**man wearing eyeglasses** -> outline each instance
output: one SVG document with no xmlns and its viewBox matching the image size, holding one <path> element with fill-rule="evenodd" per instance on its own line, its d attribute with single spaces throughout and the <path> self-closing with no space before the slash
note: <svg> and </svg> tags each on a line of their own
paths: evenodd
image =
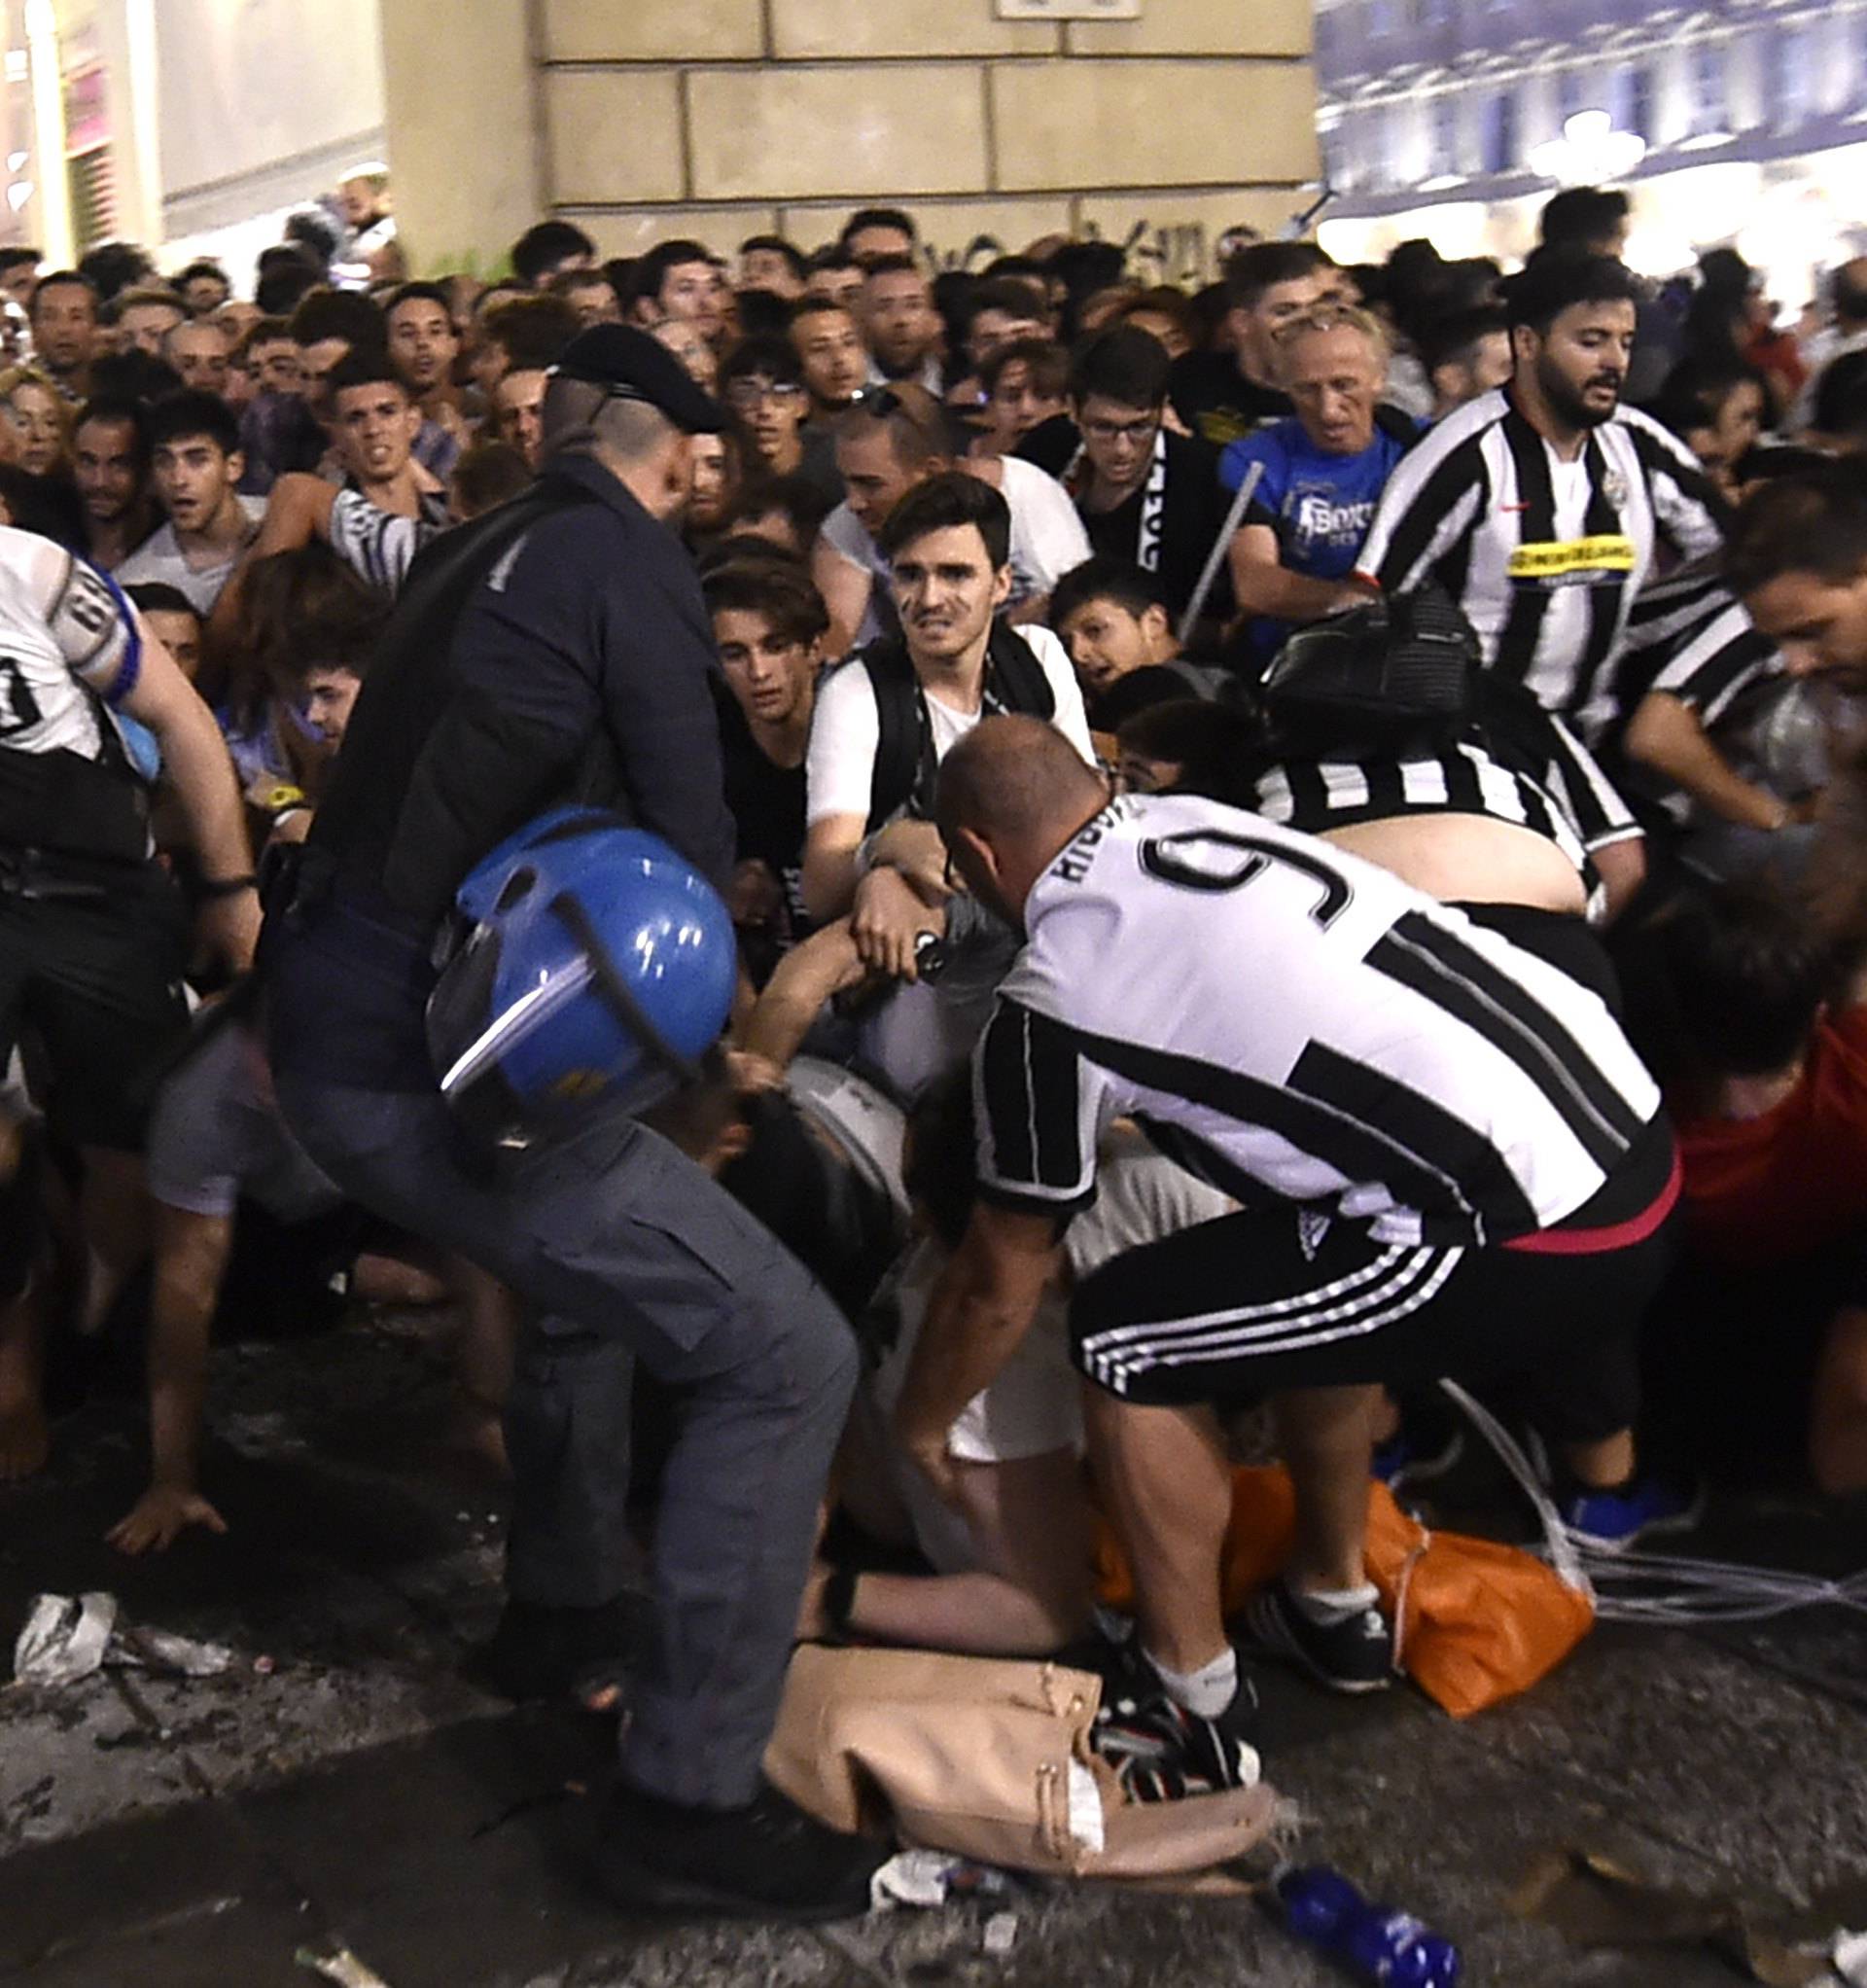
<svg viewBox="0 0 1867 1988">
<path fill-rule="evenodd" d="M 721 368 L 720 393 L 745 444 L 752 469 L 773 477 L 801 474 L 834 506 L 843 496 L 843 484 L 836 471 L 834 432 L 807 425 L 812 407 L 801 362 L 788 339 L 772 335 L 757 335 L 741 340 Z"/>
<path fill-rule="evenodd" d="M 1081 447 L 1064 473 L 1094 554 L 1154 575 L 1171 615 L 1178 620 L 1191 600 L 1213 545 L 1225 524 L 1226 506 L 1216 480 L 1216 454 L 1208 444 L 1170 431 L 1165 423 L 1172 365 L 1165 348 L 1152 335 L 1125 324 L 1100 334 L 1079 348 L 1072 364 L 1069 398 Z M 1039 461 L 1058 440 L 1048 426 L 1034 433 L 1026 451 Z M 1229 611 L 1230 599 L 1222 584 L 1210 608 L 1220 616 Z M 1056 423 L 1066 447 L 1069 428 Z"/>
</svg>

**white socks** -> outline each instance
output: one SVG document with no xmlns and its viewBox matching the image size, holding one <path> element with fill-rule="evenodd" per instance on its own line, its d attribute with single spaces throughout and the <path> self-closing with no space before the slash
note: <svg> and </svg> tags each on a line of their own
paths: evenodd
<svg viewBox="0 0 1867 1988">
<path fill-rule="evenodd" d="M 1303 1615 L 1320 1626 L 1332 1626 L 1360 1614 L 1377 1605 L 1379 1592 L 1373 1583 L 1364 1583 L 1357 1587 L 1340 1590 L 1306 1591 L 1286 1586 L 1289 1599 Z"/>
<path fill-rule="evenodd" d="M 1223 1653 L 1192 1674 L 1182 1674 L 1171 1669 L 1150 1653 L 1148 1658 L 1169 1697 L 1194 1716 L 1209 1719 L 1217 1718 L 1231 1702 L 1238 1686 L 1239 1673 L 1237 1651 L 1228 1647 Z"/>
</svg>

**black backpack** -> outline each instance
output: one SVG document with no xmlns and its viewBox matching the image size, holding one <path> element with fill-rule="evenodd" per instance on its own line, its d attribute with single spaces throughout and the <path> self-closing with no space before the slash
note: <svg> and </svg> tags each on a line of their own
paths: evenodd
<svg viewBox="0 0 1867 1988">
<path fill-rule="evenodd" d="M 931 724 L 925 698 L 902 639 L 881 637 L 851 656 L 844 667 L 860 663 L 866 671 L 878 705 L 879 739 L 872 770 L 867 833 L 872 834 L 906 805 L 923 816 L 931 809 L 936 766 Z M 981 715 L 1011 713 L 1037 717 L 1048 722 L 1055 713 L 1055 694 L 1037 656 L 1025 639 L 1003 621 L 995 621 L 987 651 Z"/>
</svg>

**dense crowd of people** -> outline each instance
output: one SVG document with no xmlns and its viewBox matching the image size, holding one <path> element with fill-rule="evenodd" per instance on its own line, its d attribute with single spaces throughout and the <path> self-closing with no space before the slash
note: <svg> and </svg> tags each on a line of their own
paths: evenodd
<svg viewBox="0 0 1867 1988">
<path fill-rule="evenodd" d="M 1368 1478 L 1418 1484 L 1447 1460 L 1435 1379 L 1466 1379 L 1531 1437 L 1565 1522 L 1609 1548 L 1694 1524 L 1708 1474 L 1790 1471 L 1836 1494 L 1867 1488 L 1867 263 L 1846 263 L 1793 325 L 1729 249 L 1662 283 L 1626 268 L 1627 197 L 1586 188 L 1556 195 L 1521 270 L 1404 243 L 1384 264 L 1341 267 L 1311 241 L 1247 239 L 1196 294 L 1135 281 L 1110 244 L 1050 238 L 973 272 L 934 271 L 909 213 L 866 208 L 831 243 L 668 241 L 615 262 L 562 219 L 527 231 L 503 280 L 405 279 L 376 180 L 261 257 L 250 300 L 211 262 L 167 276 L 123 243 L 50 272 L 30 248 L 1 251 L 0 952 L 13 1068 L 0 1154 L 0 1481 L 39 1471 L 86 1345 L 140 1345 L 151 1417 L 149 1487 L 110 1536 L 128 1554 L 226 1525 L 199 1469 L 214 1335 L 324 1322 L 336 1268 L 359 1298 L 454 1303 L 461 1439 L 514 1479 L 508 1611 L 483 1662 L 505 1690 L 614 1696 L 652 1531 L 654 1654 L 621 1686 L 634 1708 L 607 1883 L 622 1899 L 712 1908 L 850 1902 L 866 1866 L 757 1788 L 757 1758 L 793 1641 L 850 1638 L 986 1654 L 1049 1653 L 1095 1637 L 1094 1528 L 1113 1528 L 1137 1592 L 1103 1746 L 1142 1799 L 1235 1784 L 1252 1772 L 1253 1652 L 1350 1693 L 1389 1682 L 1394 1643 L 1362 1564 Z M 418 1039 L 436 940 L 464 876 L 502 838 L 555 802 L 593 802 L 651 832 L 722 894 L 737 941 L 728 1033 L 611 1149 L 508 1177 L 459 1156 Z M 1236 1412 L 1261 1406 L 1297 1496 L 1290 1563 L 1229 1622 L 1216 1592 Z"/>
</svg>

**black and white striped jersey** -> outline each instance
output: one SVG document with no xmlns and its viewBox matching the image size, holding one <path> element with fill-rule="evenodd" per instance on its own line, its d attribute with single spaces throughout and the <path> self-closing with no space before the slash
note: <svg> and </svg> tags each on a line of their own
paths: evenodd
<svg viewBox="0 0 1867 1988">
<path fill-rule="evenodd" d="M 1485 682 L 1479 686 L 1479 712 L 1440 751 L 1386 761 L 1340 758 L 1277 763 L 1257 776 L 1257 811 L 1269 820 L 1315 835 L 1352 825 L 1421 813 L 1473 813 L 1530 829 L 1551 840 L 1593 885 L 1592 851 L 1641 834 L 1638 823 L 1613 784 L 1568 726 L 1514 686 Z"/>
<path fill-rule="evenodd" d="M 1624 656 L 1616 676 L 1615 698 L 1621 720 L 1630 719 L 1641 698 L 1652 691 L 1663 691 L 1689 706 L 1708 727 L 1715 723 L 1738 696 L 1755 683 L 1783 671 L 1777 647 L 1756 629 L 1742 602 L 1726 586 L 1714 561 L 1695 563 L 1644 588 L 1633 606 Z"/>
<path fill-rule="evenodd" d="M 1575 719 L 1584 735 L 1593 739 L 1611 714 L 1613 674 L 1635 599 L 1653 572 L 1662 539 L 1688 559 L 1713 550 L 1721 536 L 1722 503 L 1689 453 L 1651 418 L 1627 407 L 1589 434 L 1577 460 L 1565 463 L 1501 390 L 1482 395 L 1442 421 L 1398 464 L 1386 488 L 1360 555 L 1360 573 L 1389 592 L 1405 592 L 1433 577 L 1452 594 L 1478 633 L 1486 665 L 1529 686 L 1546 707 Z"/>
<path fill-rule="evenodd" d="M 1776 646 L 1756 629 L 1742 602 L 1726 587 L 1716 561 L 1705 558 L 1646 586 L 1636 601 L 1615 683 L 1616 717 L 1603 748 L 1633 794 L 1683 829 L 1692 822 L 1696 809 L 1691 795 L 1624 751 L 1624 730 L 1649 692 L 1662 692 L 1689 707 L 1708 731 L 1728 716 L 1740 723 L 1739 700 L 1783 674 L 1783 663 Z"/>
<path fill-rule="evenodd" d="M 1314 1202 L 1397 1245 L 1495 1243 L 1558 1224 L 1591 1199 L 1659 1111 L 1659 1092 L 1600 996 L 1544 960 L 1335 846 L 1201 798 L 1123 797 L 1086 827 L 1033 888 L 1024 916 L 1029 937 L 975 1054 L 982 1191 L 1017 1206 L 1069 1213 L 1093 1199 L 1097 1132 L 1115 1117 L 1134 1117 L 1175 1159 L 1240 1200 Z"/>
</svg>

